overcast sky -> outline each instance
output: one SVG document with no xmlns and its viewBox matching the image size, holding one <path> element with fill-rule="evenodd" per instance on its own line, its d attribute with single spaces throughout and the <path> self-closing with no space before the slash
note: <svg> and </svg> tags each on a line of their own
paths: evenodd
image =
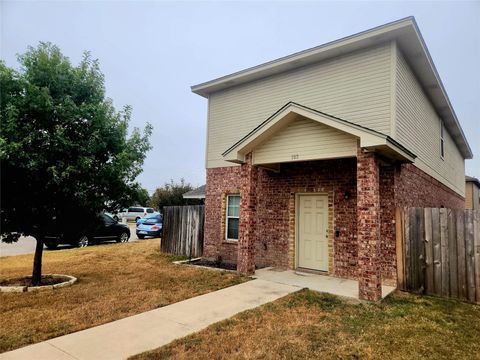
<svg viewBox="0 0 480 360">
<path fill-rule="evenodd" d="M 122 1 L 34 2 L 2 1 L 0 11 L 1 32 L 0 45 L 1 57 L 10 66 L 17 67 L 16 54 L 25 52 L 28 45 L 37 45 L 39 41 L 49 41 L 59 46 L 64 54 L 77 64 L 84 50 L 89 50 L 99 61 L 106 80 L 107 93 L 118 109 L 129 103 L 133 108 L 132 126 L 143 127 L 147 121 L 155 125 L 152 139 L 153 149 L 148 155 L 140 181 L 150 192 L 170 179 L 178 180 L 183 177 L 194 185 L 205 183 L 205 151 L 207 100 L 190 92 L 190 86 L 283 56 L 411 15 L 415 17 L 461 124 L 476 158 L 466 162 L 466 173 L 480 178 L 480 115 L 478 109 L 480 102 L 480 1 L 468 2 L 262 2 L 154 2 Z"/>
</svg>

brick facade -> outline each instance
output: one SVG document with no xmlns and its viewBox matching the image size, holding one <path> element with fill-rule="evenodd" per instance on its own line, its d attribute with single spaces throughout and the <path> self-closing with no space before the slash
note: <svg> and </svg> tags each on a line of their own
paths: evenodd
<svg viewBox="0 0 480 360">
<path fill-rule="evenodd" d="M 395 167 L 384 164 L 380 164 L 379 172 L 380 210 L 381 236 L 380 251 L 382 255 L 381 260 L 382 281 L 386 284 L 396 286 L 396 248 L 395 225 L 395 209 L 396 205 L 395 200 L 395 192 L 394 181 Z"/>
<path fill-rule="evenodd" d="M 398 207 L 442 207 L 456 209 L 465 209 L 465 198 L 427 174 L 412 164 L 403 164 L 395 166 L 395 202 Z"/>
<path fill-rule="evenodd" d="M 381 272 L 381 245 L 380 202 L 380 170 L 377 158 L 374 153 L 359 149 L 357 156 L 357 230 L 358 252 L 358 266 L 359 298 L 374 301 L 381 299 L 382 294 L 381 283 L 382 285 Z"/>
<path fill-rule="evenodd" d="M 375 186 L 378 193 L 378 215 L 380 241 L 374 244 L 380 256 L 371 261 L 364 249 L 360 249 L 357 237 L 359 219 L 369 213 L 360 214 L 357 193 L 357 184 L 362 178 L 357 179 L 357 158 L 339 159 L 281 164 L 279 173 L 247 165 L 207 169 L 205 237 L 204 256 L 236 262 L 242 272 L 252 272 L 253 265 L 286 268 L 295 268 L 296 195 L 302 193 L 318 193 L 328 195 L 329 211 L 329 273 L 338 277 L 358 279 L 366 274 L 363 268 L 361 272 L 359 264 L 377 264 L 368 270 L 370 278 L 378 276 L 376 272 L 380 268 L 382 282 L 395 285 L 396 277 L 395 227 L 395 207 L 408 206 L 463 208 L 465 199 L 411 164 L 391 164 L 375 159 L 378 169 L 378 182 Z M 239 242 L 225 241 L 225 226 L 226 198 L 227 194 L 241 194 Z M 243 260 L 250 254 L 249 262 L 237 261 L 239 252 Z M 241 243 L 245 233 L 249 236 L 248 242 Z M 365 293 L 365 297 L 376 297 L 376 287 L 372 295 Z M 358 160 L 364 160 L 360 152 Z"/>
<path fill-rule="evenodd" d="M 259 169 L 256 190 L 256 222 L 255 263 L 259 266 L 273 266 L 281 268 L 293 268 L 295 253 L 295 209 L 296 193 L 319 193 L 328 195 L 329 203 L 329 245 L 330 273 L 340 277 L 356 278 L 357 255 L 356 236 L 356 158 L 346 159 L 291 163 L 282 164 L 280 173 Z M 225 167 L 219 168 L 207 169 L 205 237 L 204 256 L 214 258 L 221 256 L 223 260 L 237 261 L 238 243 L 226 242 L 224 226 L 225 202 L 225 193 L 240 193 L 241 181 L 241 167 Z M 347 192 L 349 199 L 344 199 Z M 244 211 L 241 207 L 241 218 Z M 338 236 L 334 237 L 337 230 Z"/>
<path fill-rule="evenodd" d="M 207 169 L 206 195 L 205 202 L 204 252 L 203 256 L 218 259 L 220 256 L 222 260 L 237 262 L 237 242 L 225 241 L 226 198 L 230 194 L 240 194 L 241 169 L 238 165 L 234 167 L 227 167 Z"/>
<path fill-rule="evenodd" d="M 247 155 L 245 164 L 241 164 L 241 179 L 240 202 L 239 238 L 238 243 L 238 250 L 237 269 L 240 273 L 247 274 L 253 274 L 255 271 L 255 249 L 257 237 L 257 194 L 258 168 L 252 165 L 252 159 L 251 154 Z"/>
</svg>

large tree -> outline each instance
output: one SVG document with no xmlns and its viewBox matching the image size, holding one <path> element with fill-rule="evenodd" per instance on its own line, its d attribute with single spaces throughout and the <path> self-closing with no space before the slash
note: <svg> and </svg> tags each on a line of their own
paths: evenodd
<svg viewBox="0 0 480 360">
<path fill-rule="evenodd" d="M 32 277 L 33 284 L 41 283 L 41 268 L 44 236 L 53 222 L 66 227 L 95 222 L 96 216 L 101 210 L 111 210 L 124 206 L 134 199 L 140 187 L 135 180 L 141 171 L 146 152 L 151 148 L 149 140 L 153 128 L 147 123 L 143 132 L 136 128 L 129 134 L 130 107 L 126 107 L 121 111 L 116 111 L 110 99 L 105 96 L 104 77 L 97 62 L 86 52 L 78 66 L 74 66 L 61 52 L 59 48 L 49 43 L 40 43 L 38 47 L 29 49 L 25 54 L 19 56 L 20 69 L 17 71 L 0 62 L 0 150 L 1 172 L 1 234 L 3 242 L 16 242 L 21 235 L 35 237 L 37 242 Z"/>
</svg>

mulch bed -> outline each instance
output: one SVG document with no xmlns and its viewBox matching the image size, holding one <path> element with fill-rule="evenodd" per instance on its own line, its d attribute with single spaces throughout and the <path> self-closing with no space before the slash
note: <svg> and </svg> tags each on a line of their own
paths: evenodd
<svg viewBox="0 0 480 360">
<path fill-rule="evenodd" d="M 208 267 L 217 268 L 227 270 L 234 270 L 234 272 L 237 268 L 237 265 L 234 263 L 220 262 L 216 261 L 212 261 L 205 259 L 199 259 L 201 260 L 196 260 L 189 263 L 192 265 L 204 266 Z"/>
<path fill-rule="evenodd" d="M 202 258 L 202 259 L 197 260 L 193 260 L 187 264 L 193 265 L 209 267 L 226 270 L 231 270 L 236 271 L 237 269 L 237 265 L 236 263 L 220 261 L 214 261 Z M 259 269 L 265 267 L 263 266 L 256 266 L 256 269 Z"/>
<path fill-rule="evenodd" d="M 2 280 L 0 282 L 0 286 L 33 286 L 31 276 L 23 277 Z M 53 285 L 61 283 L 70 280 L 70 278 L 57 276 L 55 277 L 48 275 L 46 275 L 41 277 L 41 286 Z"/>
</svg>

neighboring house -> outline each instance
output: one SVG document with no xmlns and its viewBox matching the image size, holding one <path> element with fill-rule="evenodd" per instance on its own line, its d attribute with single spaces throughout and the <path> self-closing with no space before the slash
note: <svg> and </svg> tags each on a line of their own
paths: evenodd
<svg viewBox="0 0 480 360">
<path fill-rule="evenodd" d="M 205 189 L 206 185 L 203 185 L 193 190 L 187 192 L 182 195 L 184 199 L 205 199 Z"/>
<path fill-rule="evenodd" d="M 339 277 L 358 279 L 360 298 L 374 300 L 381 298 L 381 282 L 396 283 L 395 207 L 404 206 L 465 208 L 464 159 L 472 158 L 472 153 L 414 19 L 410 17 L 195 86 L 191 90 L 208 99 L 208 112 L 206 208 L 204 256 L 236 261 L 239 273 L 253 274 L 256 266 L 314 270 Z"/>
<path fill-rule="evenodd" d="M 467 209 L 480 210 L 480 182 L 477 178 L 466 176 L 465 191 L 465 208 Z"/>
</svg>

